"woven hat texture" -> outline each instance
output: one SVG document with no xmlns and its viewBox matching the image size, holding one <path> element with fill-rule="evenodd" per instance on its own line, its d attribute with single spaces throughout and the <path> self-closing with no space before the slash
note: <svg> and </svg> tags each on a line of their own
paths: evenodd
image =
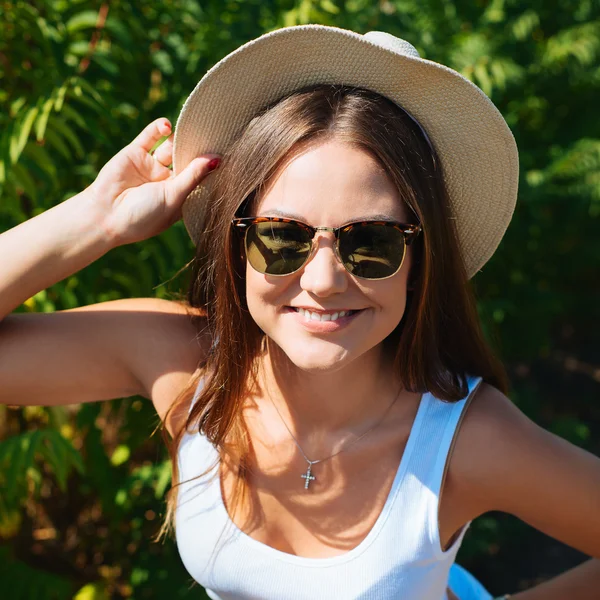
<svg viewBox="0 0 600 600">
<path fill-rule="evenodd" d="M 438 154 L 451 204 L 451 209 L 467 274 L 471 278 L 494 253 L 511 219 L 516 202 L 518 181 L 518 156 L 516 144 L 508 125 L 490 99 L 475 85 L 457 72 L 441 64 L 421 58 L 411 44 L 388 33 L 370 32 L 364 35 L 338 28 L 318 25 L 302 25 L 275 30 L 245 44 L 221 60 L 203 76 L 184 104 L 175 126 L 173 172 L 178 173 L 200 154 L 209 153 L 223 154 L 252 118 L 265 106 L 297 89 L 317 83 L 336 83 L 366 88 L 381 94 L 399 105 L 422 125 Z M 209 196 L 212 178 L 210 174 L 190 195 L 183 206 L 183 219 L 188 232 L 195 244 L 201 235 L 202 212 Z"/>
</svg>

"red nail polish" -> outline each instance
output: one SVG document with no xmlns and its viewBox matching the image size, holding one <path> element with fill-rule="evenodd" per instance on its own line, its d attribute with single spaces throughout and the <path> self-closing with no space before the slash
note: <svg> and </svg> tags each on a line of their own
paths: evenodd
<svg viewBox="0 0 600 600">
<path fill-rule="evenodd" d="M 209 172 L 212 171 L 218 167 L 221 161 L 221 159 L 219 158 L 214 158 L 209 162 L 207 167 Z"/>
</svg>

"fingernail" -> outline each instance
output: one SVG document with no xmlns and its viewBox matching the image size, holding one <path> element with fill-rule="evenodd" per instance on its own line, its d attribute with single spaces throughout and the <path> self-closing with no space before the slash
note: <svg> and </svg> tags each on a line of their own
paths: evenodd
<svg viewBox="0 0 600 600">
<path fill-rule="evenodd" d="M 207 167 L 209 172 L 212 171 L 218 167 L 221 161 L 221 159 L 219 158 L 214 158 L 208 163 Z"/>
</svg>

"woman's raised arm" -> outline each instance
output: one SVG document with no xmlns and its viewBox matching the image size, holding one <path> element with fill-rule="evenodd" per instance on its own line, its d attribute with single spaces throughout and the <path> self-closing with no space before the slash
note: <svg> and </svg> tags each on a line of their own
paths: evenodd
<svg viewBox="0 0 600 600">
<path fill-rule="evenodd" d="M 153 156 L 148 153 L 159 139 L 172 131 L 167 119 L 158 119 L 149 125 L 129 144 L 118 153 L 105 165 L 92 185 L 83 192 L 0 235 L 0 320 L 31 296 L 85 267 L 114 247 L 150 238 L 166 229 L 181 217 L 181 205 L 190 192 L 210 170 L 210 164 L 215 155 L 206 155 L 193 161 L 176 178 L 168 167 L 171 161 L 172 143 L 170 137 Z"/>
<path fill-rule="evenodd" d="M 207 155 L 195 160 L 176 177 L 171 172 L 172 143 L 170 138 L 151 156 L 149 151 L 161 137 L 170 134 L 170 125 L 166 119 L 159 119 L 149 125 L 105 165 L 92 185 L 76 196 L 0 235 L 0 402 L 8 404 L 64 404 L 107 399 L 136 394 L 149 396 L 157 391 L 156 386 L 170 372 L 192 370 L 200 355 L 199 343 L 183 307 L 171 302 L 153 299 L 133 299 L 110 302 L 49 314 L 9 314 L 29 297 L 80 270 L 117 246 L 146 239 L 160 233 L 181 217 L 181 205 L 189 193 L 209 171 L 214 155 Z"/>
</svg>

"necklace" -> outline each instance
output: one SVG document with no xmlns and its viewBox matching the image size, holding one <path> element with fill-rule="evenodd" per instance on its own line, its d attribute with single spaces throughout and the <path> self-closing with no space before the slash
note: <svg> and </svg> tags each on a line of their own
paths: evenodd
<svg viewBox="0 0 600 600">
<path fill-rule="evenodd" d="M 352 445 L 357 442 L 373 430 L 384 420 L 391 408 L 395 403 L 400 394 L 400 391 L 390 404 L 380 419 L 368 430 L 352 441 L 352 442 L 328 457 L 312 461 L 308 459 L 297 440 L 287 425 L 281 414 L 272 399 L 270 394 L 267 394 L 270 400 L 284 425 L 290 434 L 302 455 L 308 464 L 307 472 L 300 475 L 301 477 L 305 479 L 304 487 L 305 491 L 309 488 L 310 482 L 316 480 L 316 478 L 312 473 L 312 465 L 318 463 L 323 462 L 332 458 L 343 451 L 348 449 Z"/>
</svg>

